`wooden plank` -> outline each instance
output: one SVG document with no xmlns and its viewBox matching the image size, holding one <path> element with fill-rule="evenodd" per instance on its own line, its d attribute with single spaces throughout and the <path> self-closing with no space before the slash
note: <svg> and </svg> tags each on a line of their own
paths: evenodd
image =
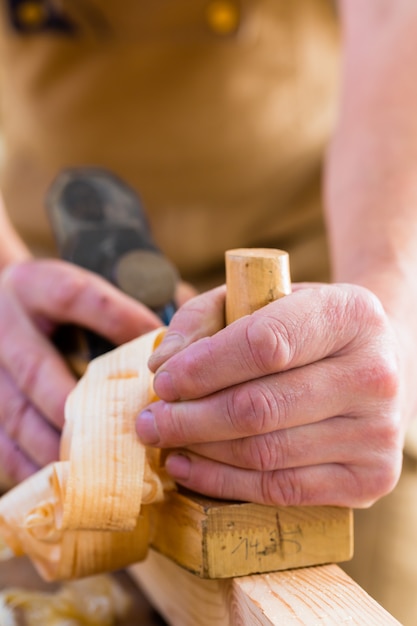
<svg viewBox="0 0 417 626">
<path fill-rule="evenodd" d="M 155 607 L 171 626 L 280 626 L 285 624 L 335 626 L 346 623 L 352 626 L 400 626 L 398 622 L 350 578 L 336 564 L 222 580 L 205 580 L 191 574 L 162 555 L 151 550 L 147 560 L 130 568 L 130 572 Z"/>
<path fill-rule="evenodd" d="M 225 578 L 313 565 L 346 561 L 353 556 L 353 518 L 351 509 L 338 507 L 275 507 L 257 504 L 229 502 L 211 499 L 185 492 L 173 492 L 166 495 L 164 502 L 151 506 L 151 546 L 201 578 Z"/>
</svg>

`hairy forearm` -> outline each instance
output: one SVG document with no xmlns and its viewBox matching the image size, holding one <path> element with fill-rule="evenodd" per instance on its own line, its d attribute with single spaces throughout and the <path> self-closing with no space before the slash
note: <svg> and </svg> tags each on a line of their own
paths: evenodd
<svg viewBox="0 0 417 626">
<path fill-rule="evenodd" d="M 357 0 L 341 2 L 344 39 L 340 117 L 328 159 L 326 190 L 328 215 L 334 261 L 335 278 L 356 279 L 372 270 L 398 263 L 400 268 L 404 261 L 417 261 L 417 127 L 417 7 L 411 12 L 402 7 L 411 3 L 398 0 L 390 10 L 382 11 L 387 2 L 372 0 L 362 3 Z M 381 12 L 376 11 L 375 6 L 380 6 Z"/>
<path fill-rule="evenodd" d="M 413 346 L 417 345 L 417 118 L 417 4 L 402 0 L 394 3 L 384 0 L 341 0 L 340 7 L 344 39 L 340 116 L 328 154 L 326 172 L 326 207 L 335 280 L 357 283 L 370 288 L 380 299 L 392 321 L 402 347 L 400 358 L 405 378 L 415 374 Z M 411 415 L 417 406 L 417 394 L 410 389 L 416 385 L 406 386 L 406 404 Z"/>
</svg>

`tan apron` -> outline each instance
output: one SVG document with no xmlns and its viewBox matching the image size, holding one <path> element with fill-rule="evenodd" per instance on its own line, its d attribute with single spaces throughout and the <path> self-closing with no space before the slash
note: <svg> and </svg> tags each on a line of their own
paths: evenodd
<svg viewBox="0 0 417 626">
<path fill-rule="evenodd" d="M 109 168 L 137 190 L 149 216 L 155 240 L 186 278 L 201 285 L 221 280 L 225 248 L 263 245 L 290 249 L 294 280 L 326 278 L 328 270 L 320 196 L 321 156 L 334 121 L 339 43 L 337 21 L 331 0 L 126 0 L 122 2 L 91 0 L 4 0 L 0 26 L 5 157 L 0 182 L 13 223 L 37 254 L 55 253 L 43 203 L 48 187 L 59 171 L 69 166 L 92 165 Z"/>
</svg>

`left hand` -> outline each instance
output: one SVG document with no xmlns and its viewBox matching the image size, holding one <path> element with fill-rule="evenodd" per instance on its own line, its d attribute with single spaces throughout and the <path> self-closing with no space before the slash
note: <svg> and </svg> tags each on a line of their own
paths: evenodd
<svg viewBox="0 0 417 626">
<path fill-rule="evenodd" d="M 403 435 L 400 417 L 399 349 L 388 319 L 378 299 L 367 289 L 352 285 L 297 285 L 293 293 L 224 328 L 224 288 L 219 288 L 190 300 L 176 313 L 164 340 L 151 359 L 150 366 L 156 372 L 154 386 L 160 400 L 147 407 L 137 419 L 137 433 L 145 444 L 172 449 L 166 461 L 167 470 L 177 482 L 188 488 L 213 497 L 280 505 L 335 505 L 365 507 L 392 489 L 398 479 L 401 467 Z"/>
<path fill-rule="evenodd" d="M 121 292 L 98 275 L 64 261 L 58 260 L 37 259 L 18 262 L 8 265 L 0 275 L 0 489 L 12 486 L 59 457 L 60 432 L 64 422 L 64 408 L 67 396 L 76 384 L 76 379 L 53 342 L 53 335 L 58 325 L 69 324 L 86 328 L 106 338 L 116 346 L 162 325 L 156 315 L 144 306 Z"/>
</svg>

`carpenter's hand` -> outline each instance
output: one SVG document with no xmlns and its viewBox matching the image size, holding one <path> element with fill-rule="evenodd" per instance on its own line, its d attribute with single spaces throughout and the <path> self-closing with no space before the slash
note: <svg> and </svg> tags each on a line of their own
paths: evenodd
<svg viewBox="0 0 417 626">
<path fill-rule="evenodd" d="M 155 391 L 161 400 L 150 405 L 137 419 L 137 433 L 145 443 L 173 449 L 167 457 L 166 468 L 178 482 L 191 489 L 211 496 L 273 504 L 300 505 L 326 504 L 365 507 L 393 488 L 399 476 L 402 450 L 397 346 L 387 318 L 378 300 L 367 289 L 350 285 L 298 285 L 294 293 L 223 329 L 224 289 L 218 289 L 193 299 L 178 311 L 163 342 L 150 361 L 151 369 L 156 370 Z"/>
<path fill-rule="evenodd" d="M 7 267 L 0 276 L 0 474 L 11 484 L 18 482 L 40 467 L 57 458 L 59 445 L 59 434 L 63 424 L 65 399 L 76 382 L 64 361 L 49 339 L 58 323 L 68 323 L 84 326 L 103 335 L 117 345 L 161 325 L 157 317 L 144 307 L 121 293 L 99 277 L 62 261 L 28 261 Z"/>
</svg>

